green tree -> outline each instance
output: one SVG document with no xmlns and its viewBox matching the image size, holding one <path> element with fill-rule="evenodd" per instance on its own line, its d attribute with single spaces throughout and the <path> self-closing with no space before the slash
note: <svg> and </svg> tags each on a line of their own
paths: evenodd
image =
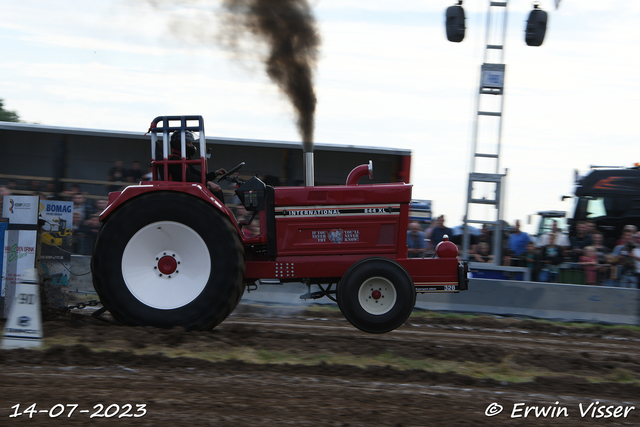
<svg viewBox="0 0 640 427">
<path fill-rule="evenodd" d="M 4 100 L 0 98 L 0 121 L 11 122 L 19 122 L 21 121 L 18 115 L 15 111 L 10 111 L 5 109 L 4 106 Z"/>
</svg>

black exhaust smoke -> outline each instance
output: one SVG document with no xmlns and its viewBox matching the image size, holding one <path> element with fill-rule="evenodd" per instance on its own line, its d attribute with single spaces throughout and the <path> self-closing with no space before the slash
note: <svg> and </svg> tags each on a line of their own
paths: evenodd
<svg viewBox="0 0 640 427">
<path fill-rule="evenodd" d="M 320 39 L 315 20 L 307 0 L 223 0 L 223 8 L 228 12 L 223 37 L 228 39 L 227 45 L 237 47 L 239 39 L 249 31 L 257 40 L 265 43 L 268 49 L 268 53 L 265 59 L 266 72 L 290 100 L 297 114 L 297 125 L 303 144 L 303 152 L 313 152 L 314 128 L 314 117 L 317 101 L 313 85 L 313 73 L 317 61 Z"/>
</svg>

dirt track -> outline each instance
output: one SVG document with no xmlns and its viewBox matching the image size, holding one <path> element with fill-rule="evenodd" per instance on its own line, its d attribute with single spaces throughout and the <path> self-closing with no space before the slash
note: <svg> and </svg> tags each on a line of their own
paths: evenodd
<svg viewBox="0 0 640 427">
<path fill-rule="evenodd" d="M 46 351 L 18 350 L 0 351 L 0 425 L 101 425 L 246 426 L 305 425 L 311 426 L 544 425 L 572 426 L 595 425 L 640 425 L 640 333 L 622 329 L 565 327 L 533 321 L 484 317 L 469 319 L 429 318 L 413 315 L 405 326 L 389 334 L 373 335 L 354 330 L 337 312 L 241 305 L 227 321 L 211 332 L 186 332 L 180 329 L 130 328 L 95 319 L 83 311 L 44 322 Z M 37 410 L 63 411 L 56 419 L 47 412 L 35 413 L 31 419 L 24 411 L 35 402 Z M 398 362 L 409 368 L 414 361 L 431 363 L 434 369 L 399 369 Z M 314 365 L 265 363 L 280 356 Z M 531 411 L 525 420 L 526 407 L 551 408 L 546 417 Z M 348 365 L 355 360 L 370 360 L 378 366 L 358 367 Z M 188 353 L 215 360 L 222 355 L 233 360 L 213 361 L 183 357 Z M 515 374 L 532 376 L 529 382 L 516 382 L 506 378 Z M 501 413 L 490 418 L 484 413 L 498 406 L 503 408 Z M 13 418 L 16 403 L 23 415 Z M 479 378 L 489 370 L 495 379 Z M 102 414 L 115 416 L 89 418 L 97 411 Z M 74 404 L 78 405 L 70 417 L 66 417 Z M 397 367 L 384 366 L 385 359 Z"/>
</svg>

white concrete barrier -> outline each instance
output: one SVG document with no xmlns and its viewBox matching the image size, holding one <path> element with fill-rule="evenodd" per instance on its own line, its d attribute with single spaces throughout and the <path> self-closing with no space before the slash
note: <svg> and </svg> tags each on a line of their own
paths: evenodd
<svg viewBox="0 0 640 427">
<path fill-rule="evenodd" d="M 470 279 L 469 290 L 458 293 L 418 294 L 416 307 L 427 310 L 453 312 L 476 313 L 511 316 L 524 316 L 551 320 L 640 325 L 640 290 L 634 289 L 562 284 L 482 279 Z M 303 301 L 298 297 L 308 291 L 305 285 L 292 283 L 279 286 L 275 285 L 261 286 L 255 291 L 244 294 L 242 302 L 249 302 L 291 304 L 309 304 L 313 302 L 324 304 L 335 304 L 327 298 Z M 318 287 L 312 287 L 313 292 Z"/>
<path fill-rule="evenodd" d="M 416 307 L 438 311 L 452 311 L 522 316 L 567 321 L 577 321 L 640 325 L 640 291 L 636 289 L 537 282 L 507 281 L 484 279 L 470 279 L 469 290 L 456 294 L 433 294 L 419 295 Z"/>
</svg>

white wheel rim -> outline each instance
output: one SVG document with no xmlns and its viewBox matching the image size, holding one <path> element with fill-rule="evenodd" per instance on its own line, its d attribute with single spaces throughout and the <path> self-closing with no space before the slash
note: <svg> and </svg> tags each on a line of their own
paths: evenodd
<svg viewBox="0 0 640 427">
<path fill-rule="evenodd" d="M 397 293 L 395 287 L 391 281 L 383 277 L 376 276 L 368 279 L 361 284 L 358 294 L 358 300 L 361 306 L 367 313 L 375 315 L 381 315 L 390 311 L 396 303 L 397 297 Z"/>
<path fill-rule="evenodd" d="M 210 254 L 206 244 L 199 234 L 189 227 L 181 223 L 169 221 L 160 221 L 148 225 L 138 231 L 126 245 L 122 259 L 122 274 L 127 287 L 134 297 L 147 306 L 158 309 L 173 309 L 181 307 L 189 303 L 199 296 L 208 282 L 211 269 Z M 167 256 L 168 262 L 163 263 L 159 260 Z"/>
</svg>

